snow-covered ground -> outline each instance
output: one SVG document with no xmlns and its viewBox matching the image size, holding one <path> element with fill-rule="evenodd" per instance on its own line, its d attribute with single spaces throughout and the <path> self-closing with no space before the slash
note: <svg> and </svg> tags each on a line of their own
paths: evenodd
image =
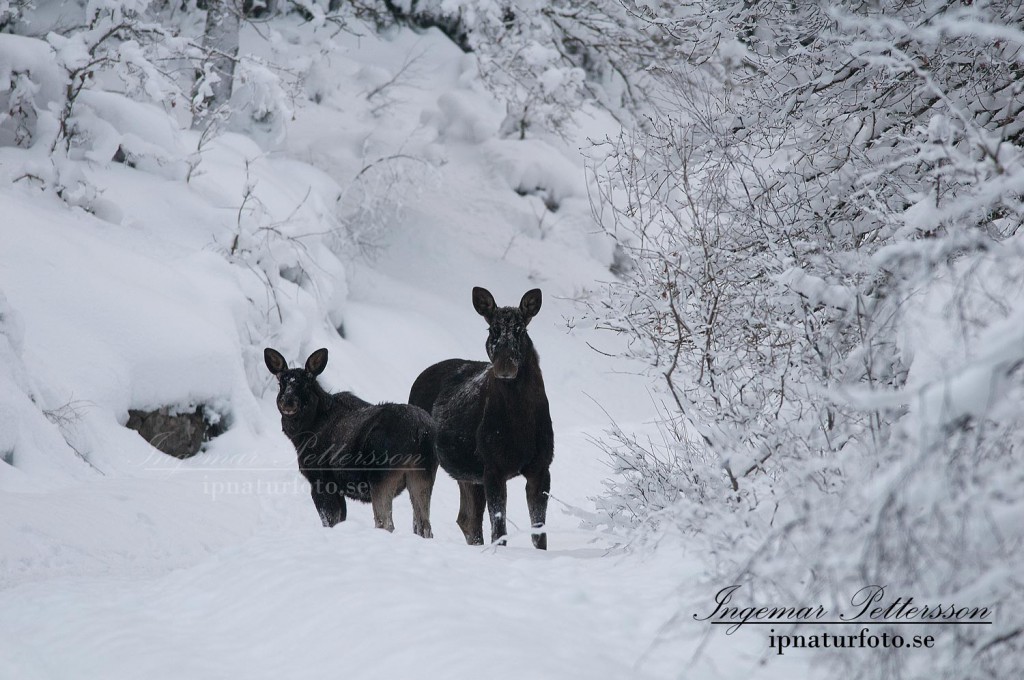
<svg viewBox="0 0 1024 680">
<path fill-rule="evenodd" d="M 610 471 L 593 439 L 613 420 L 626 429 L 642 429 L 656 409 L 637 368 L 608 357 L 617 340 L 586 327 L 572 298 L 610 276 L 611 248 L 592 226 L 581 159 L 570 142 L 497 138 L 503 112 L 474 78 L 473 63 L 437 33 L 345 38 L 339 50 L 316 56 L 297 27 L 266 44 L 249 35 L 253 51 L 273 49 L 278 60 L 317 58 L 308 81 L 321 103 L 299 102 L 284 139 L 256 141 L 228 133 L 207 144 L 191 181 L 166 164 L 152 171 L 109 162 L 81 163 L 86 182 L 97 189 L 84 212 L 16 177 L 40 162 L 30 151 L 0 149 L 0 358 L 0 678 L 300 678 L 316 676 L 489 678 L 764 677 L 787 667 L 758 665 L 768 646 L 760 631 L 705 641 L 706 627 L 691 621 L 693 603 L 711 600 L 700 588 L 701 556 L 681 545 L 643 554 L 622 549 L 620 537 L 585 532 L 567 506 L 588 509 Z M 434 541 L 413 536 L 407 495 L 396 500 L 395 534 L 374 530 L 369 506 L 350 505 L 348 522 L 323 530 L 279 424 L 261 352 L 271 344 L 296 363 L 321 345 L 332 350 L 323 385 L 374 400 L 404 401 L 417 372 L 444 357 L 484 358 L 485 327 L 469 301 L 472 285 L 484 285 L 506 306 L 534 286 L 544 289 L 544 308 L 531 325 L 552 406 L 556 443 L 547 553 L 530 549 L 522 479 L 509 483 L 510 547 L 499 549 L 466 546 L 456 525 L 457 486 L 440 472 L 432 506 Z M 229 419 L 230 429 L 192 460 L 170 460 L 123 426 L 129 408 L 212 403 Z M 130 134 L 186 159 L 198 137 L 176 129 L 153 132 L 169 119 L 125 100 L 94 103 L 112 121 L 114 142 Z M 364 253 L 337 256 L 323 232 L 339 212 L 374 242 Z M 386 105 L 365 95 L 398 74 L 411 55 L 419 55 L 408 77 L 388 87 Z M 611 123 L 583 114 L 581 131 Z"/>
</svg>

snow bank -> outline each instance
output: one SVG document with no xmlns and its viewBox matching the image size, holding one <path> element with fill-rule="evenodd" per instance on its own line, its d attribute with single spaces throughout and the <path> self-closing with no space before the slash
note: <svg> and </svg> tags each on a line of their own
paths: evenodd
<svg viewBox="0 0 1024 680">
<path fill-rule="evenodd" d="M 45 478 L 48 471 L 56 468 L 66 475 L 83 477 L 87 476 L 74 458 L 74 452 L 62 436 L 56 424 L 50 421 L 36 403 L 32 380 L 23 359 L 24 326 L 21 317 L 10 305 L 0 288 L 0 489 L 7 491 L 22 488 L 37 489 L 45 486 Z M 50 416 L 56 420 L 65 414 L 56 409 Z"/>
<path fill-rule="evenodd" d="M 187 169 L 181 136 L 176 123 L 162 109 L 150 104 L 133 101 L 113 92 L 85 90 L 78 97 L 76 123 L 89 141 L 83 152 L 83 158 L 102 164 L 117 158 L 130 166 L 174 180 L 184 179 Z"/>
<path fill-rule="evenodd" d="M 579 163 L 573 163 L 559 150 L 542 140 L 527 139 L 523 140 L 491 140 L 485 147 L 486 157 L 498 176 L 505 180 L 510 188 L 519 193 L 541 193 L 549 207 L 556 208 L 569 197 L 586 195 L 583 172 Z"/>
</svg>

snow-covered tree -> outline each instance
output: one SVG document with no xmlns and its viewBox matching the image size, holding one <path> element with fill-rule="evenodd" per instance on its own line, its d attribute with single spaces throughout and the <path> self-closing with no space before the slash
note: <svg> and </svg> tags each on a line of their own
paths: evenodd
<svg viewBox="0 0 1024 680">
<path fill-rule="evenodd" d="M 943 668 L 947 677 L 1005 677 L 1022 650 L 1021 588 L 1012 566 L 1022 558 L 1020 473 L 1012 472 L 1024 439 L 1021 417 L 1009 407 L 1024 390 L 1024 241 L 1024 135 L 1024 35 L 1019 2 L 907 2 L 781 3 L 699 2 L 663 15 L 647 4 L 642 18 L 664 31 L 667 52 L 656 68 L 665 94 L 652 127 L 594 147 L 594 167 L 602 187 L 594 210 L 628 256 L 626 274 L 593 304 L 602 323 L 633 338 L 633 353 L 647 360 L 664 385 L 667 444 L 656 448 L 620 433 L 609 443 L 622 475 L 602 502 L 610 516 L 701 531 L 710 513 L 721 523 L 721 571 L 771 588 L 833 593 L 866 578 L 913 590 L 918 599 L 969 601 L 1011 613 L 1001 625 L 952 637 L 922 666 L 904 667 L 895 651 L 879 652 L 879 662 L 847 668 L 843 676 L 926 677 Z M 728 520 L 730 507 L 750 511 Z"/>
<path fill-rule="evenodd" d="M 660 37 L 633 6 L 614 0 L 601 0 L 538 2 L 534 0 L 363 0 L 348 3 L 353 11 L 374 17 L 378 24 L 400 23 L 420 28 L 439 28 L 464 50 L 476 55 L 482 80 L 507 105 L 508 115 L 501 131 L 508 137 L 523 138 L 530 134 L 565 133 L 565 127 L 585 102 L 594 102 L 624 120 L 631 120 L 648 105 L 646 70 L 655 62 Z M 340 2 L 329 6 L 345 9 Z"/>
<path fill-rule="evenodd" d="M 194 129 L 204 129 L 219 115 L 223 115 L 231 97 L 239 47 L 239 35 L 242 13 L 242 9 L 235 0 L 207 0 L 207 13 L 202 43 L 206 57 L 203 62 L 201 73 L 195 85 L 193 100 L 194 117 L 192 125 Z"/>
</svg>

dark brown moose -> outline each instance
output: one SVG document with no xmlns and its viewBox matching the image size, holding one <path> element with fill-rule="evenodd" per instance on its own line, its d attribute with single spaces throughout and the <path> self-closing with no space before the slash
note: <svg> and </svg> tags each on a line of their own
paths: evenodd
<svg viewBox="0 0 1024 680">
<path fill-rule="evenodd" d="M 303 368 L 288 369 L 286 359 L 277 351 L 268 347 L 264 353 L 266 365 L 279 381 L 278 405 L 283 430 L 296 449 L 300 471 L 310 483 L 312 499 L 325 527 L 331 527 L 347 518 L 346 498 L 372 503 L 376 527 L 393 531 L 392 500 L 407 487 L 413 508 L 413 531 L 422 537 L 431 538 L 430 505 L 437 464 L 434 454 L 434 424 L 428 413 L 415 406 L 389 403 L 372 405 L 348 392 L 329 394 L 319 385 L 317 378 L 327 365 L 328 349 L 319 349 L 309 356 Z"/>
<path fill-rule="evenodd" d="M 438 427 L 435 448 L 439 464 L 460 484 L 460 508 L 457 521 L 469 544 L 483 544 L 482 522 L 485 503 L 489 512 L 492 542 L 504 543 L 506 534 L 506 481 L 519 475 L 524 475 L 531 525 L 535 530 L 545 525 L 553 449 L 553 430 L 538 356 L 526 328 L 541 307 L 542 295 L 539 289 L 528 290 L 517 307 L 497 307 L 490 292 L 477 286 L 472 293 L 473 306 L 489 325 L 486 349 L 490 362 L 449 359 L 424 370 L 412 385 L 409 402 L 431 413 Z M 536 530 L 532 537 L 535 548 L 547 549 L 547 534 Z"/>
</svg>

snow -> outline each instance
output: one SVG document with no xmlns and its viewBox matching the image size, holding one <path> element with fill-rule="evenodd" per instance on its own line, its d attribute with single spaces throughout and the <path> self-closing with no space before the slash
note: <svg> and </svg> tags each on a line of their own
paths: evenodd
<svg viewBox="0 0 1024 680">
<path fill-rule="evenodd" d="M 37 104 L 42 105 L 57 99 L 59 95 L 59 78 L 57 65 L 54 60 L 52 49 L 46 42 L 30 38 L 0 33 L 0 93 L 7 92 L 13 74 L 19 72 L 30 73 L 41 88 L 42 99 L 37 100 Z"/>
<path fill-rule="evenodd" d="M 438 112 L 426 111 L 421 122 L 436 127 L 440 137 L 446 140 L 464 141 L 471 143 L 482 143 L 495 136 L 501 123 L 502 116 L 500 112 L 490 111 L 480 103 L 486 103 L 486 99 L 478 94 L 457 91 L 443 93 L 437 100 Z"/>
<path fill-rule="evenodd" d="M 508 183 L 509 188 L 521 192 L 545 191 L 556 205 L 569 197 L 585 195 L 585 189 L 579 167 L 550 145 L 539 140 L 490 140 L 485 147 L 484 152 L 498 175 Z"/>
<path fill-rule="evenodd" d="M 119 147 L 132 158 L 136 167 L 172 179 L 182 179 L 185 175 L 185 164 L 176 158 L 181 155 L 181 141 L 173 121 L 160 109 L 152 105 L 133 101 L 114 93 L 99 91 L 84 91 L 79 97 L 79 107 L 93 115 L 88 118 L 91 136 L 91 148 L 84 153 L 85 157 L 98 163 L 105 163 L 113 158 Z"/>
<path fill-rule="evenodd" d="M 0 587 L 0 678 L 22 678 L 345 677 L 650 678 L 783 676 L 793 667 L 757 665 L 767 645 L 758 632 L 705 641 L 706 627 L 687 622 L 684 605 L 710 597 L 701 584 L 701 557 L 685 546 L 668 546 L 651 556 L 623 551 L 621 537 L 582 530 L 572 508 L 589 509 L 610 469 L 592 440 L 614 419 L 621 427 L 643 427 L 655 409 L 635 366 L 592 351 L 588 344 L 614 353 L 617 340 L 576 322 L 579 291 L 609 278 L 610 246 L 593 232 L 581 158 L 550 141 L 496 139 L 502 108 L 483 94 L 461 54 L 436 31 L 340 37 L 343 45 L 317 73 L 320 103 L 298 101 L 285 136 L 225 133 L 202 145 L 197 133 L 174 128 L 157 107 L 94 91 L 81 101 L 96 126 L 86 159 L 55 171 L 93 188 L 76 209 L 25 181 L 0 187 Z M 346 523 L 323 530 L 280 425 L 261 348 L 278 346 L 293 365 L 321 345 L 332 353 L 321 383 L 375 401 L 404 401 L 418 371 L 443 358 L 483 359 L 486 328 L 469 301 L 473 285 L 487 285 L 500 304 L 514 304 L 530 287 L 544 289 L 544 306 L 529 328 L 541 357 L 556 433 L 548 553 L 531 549 L 523 479 L 509 482 L 509 547 L 468 547 L 456 525 L 458 487 L 440 471 L 432 505 L 433 541 L 413 536 L 407 495 L 396 500 L 394 535 L 374 529 L 370 507 L 352 503 Z M 420 192 L 405 175 L 400 207 L 372 226 L 382 245 L 371 256 L 351 250 L 344 219 L 351 211 L 349 190 L 369 161 L 399 154 L 415 156 L 432 184 Z M 129 409 L 201 403 L 220 409 L 231 428 L 192 460 L 168 459 L 124 427 Z M 415 86 L 398 83 L 384 109 L 366 98 L 367 87 L 386 84 L 415 50 L 421 75 Z M 316 60 L 315 43 L 286 36 L 251 50 L 277 49 L 279 58 Z M 5 178 L 38 163 L 37 150 L 2 150 Z M 148 160 L 134 168 L 110 161 L 119 145 Z M 551 214 L 541 199 L 516 192 L 543 192 L 559 209 Z"/>
<path fill-rule="evenodd" d="M 73 663 L 78 677 L 296 677 L 321 669 L 343 669 L 348 678 L 387 678 L 414 670 L 424 676 L 466 677 L 484 667 L 492 677 L 584 677 L 588 671 L 606 677 L 650 677 L 626 660 L 640 652 L 650 628 L 646 612 L 666 614 L 669 605 L 656 593 L 637 588 L 638 607 L 623 613 L 618 597 L 609 595 L 616 570 L 599 559 L 563 556 L 543 562 L 523 557 L 497 561 L 492 556 L 398 534 L 386 543 L 378 540 L 376 530 L 348 526 L 337 532 L 294 530 L 270 543 L 258 537 L 193 568 L 180 570 L 163 578 L 117 584 L 90 582 L 55 588 L 23 588 L 5 603 L 32 611 L 14 627 L 3 626 L 1 635 L 18 650 L 7 669 L 23 678 L 47 677 Z M 97 631 L 96 626 L 113 615 L 123 622 L 116 633 Z M 517 608 L 508 608 L 503 592 L 517 593 Z M 401 556 L 415 552 L 415 570 Z M 59 622 L 47 621 L 54 608 L 60 609 Z M 605 587 L 596 591 L 581 587 L 581 581 Z M 193 594 L 185 601 L 179 595 L 183 590 Z M 259 572 L 244 565 L 261 564 Z"/>
</svg>

